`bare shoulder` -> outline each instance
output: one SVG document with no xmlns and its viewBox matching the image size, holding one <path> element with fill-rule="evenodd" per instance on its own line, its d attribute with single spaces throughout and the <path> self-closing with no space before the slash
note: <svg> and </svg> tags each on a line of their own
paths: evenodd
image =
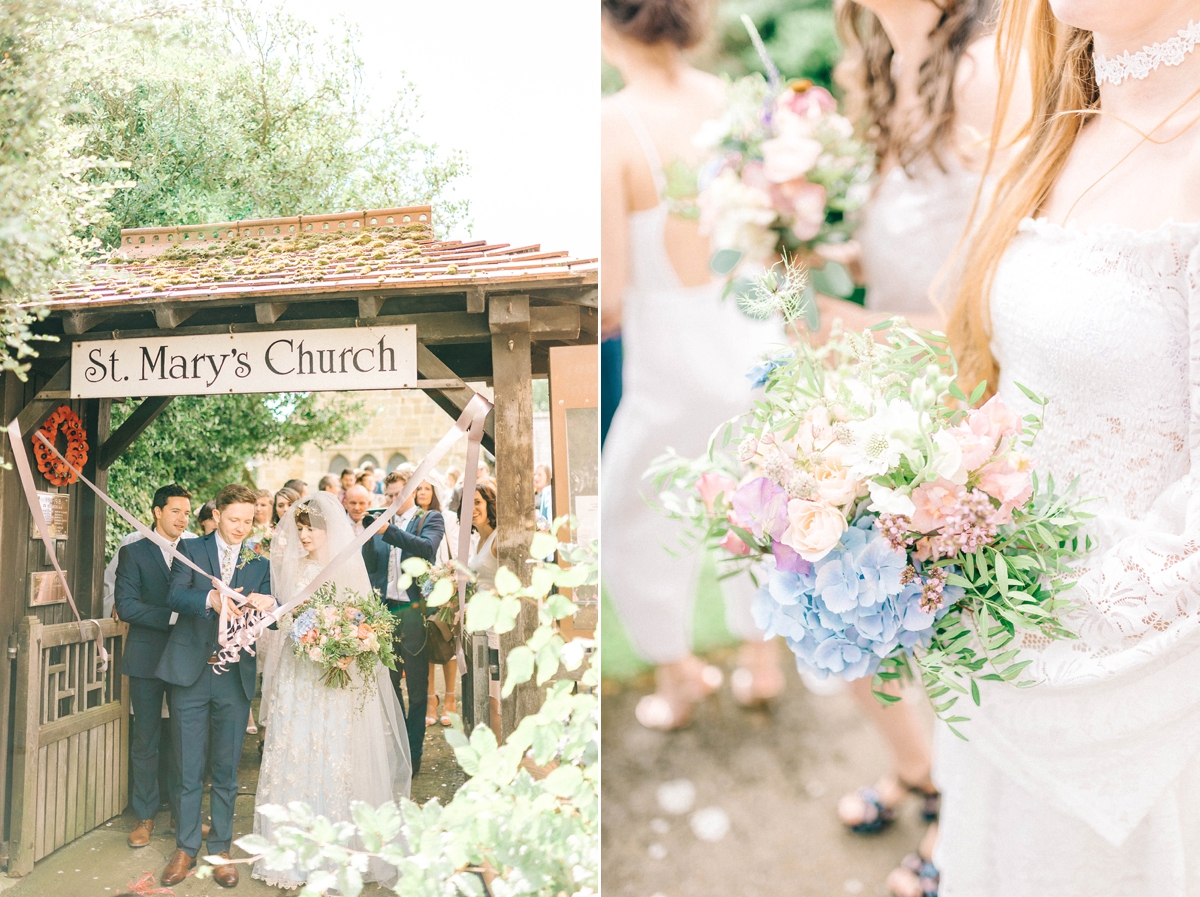
<svg viewBox="0 0 1200 897">
<path fill-rule="evenodd" d="M 955 114 L 962 154 L 968 158 L 986 153 L 986 146 L 993 129 L 1000 99 L 1001 77 L 996 52 L 996 35 L 986 35 L 973 41 L 964 51 L 955 75 Z M 1030 115 L 1032 104 L 1030 80 L 1027 59 L 1023 56 L 1018 65 L 1015 83 L 1005 111 L 1004 135 L 1006 144 L 1015 139 Z"/>
</svg>

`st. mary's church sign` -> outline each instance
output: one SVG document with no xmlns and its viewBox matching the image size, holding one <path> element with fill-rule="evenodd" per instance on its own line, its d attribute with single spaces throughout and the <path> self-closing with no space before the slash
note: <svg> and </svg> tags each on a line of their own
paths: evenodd
<svg viewBox="0 0 1200 897">
<path fill-rule="evenodd" d="M 389 326 L 117 339 L 72 343 L 71 390 L 72 398 L 364 390 L 410 388 L 417 387 L 417 342 L 415 325 Z"/>
</svg>

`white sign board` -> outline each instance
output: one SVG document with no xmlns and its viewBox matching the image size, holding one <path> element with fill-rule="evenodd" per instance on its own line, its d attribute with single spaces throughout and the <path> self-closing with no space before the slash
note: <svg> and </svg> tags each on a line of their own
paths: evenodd
<svg viewBox="0 0 1200 897">
<path fill-rule="evenodd" d="M 71 394 L 73 398 L 360 390 L 414 388 L 417 382 L 415 325 L 398 326 L 232 333 L 74 342 L 72 349 Z"/>
</svg>

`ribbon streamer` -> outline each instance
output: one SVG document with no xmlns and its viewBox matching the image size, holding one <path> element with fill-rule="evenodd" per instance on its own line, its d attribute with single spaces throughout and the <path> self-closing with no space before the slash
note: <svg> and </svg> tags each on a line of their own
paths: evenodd
<svg viewBox="0 0 1200 897">
<path fill-rule="evenodd" d="M 232 615 L 224 603 L 219 618 L 218 641 L 220 647 L 214 672 L 220 673 L 239 660 L 242 651 L 254 656 L 254 644 L 264 631 L 309 598 L 334 570 L 359 551 L 364 544 L 385 526 L 430 471 L 463 435 L 469 435 L 468 459 L 478 459 L 478 444 L 482 439 L 484 422 L 493 405 L 477 393 L 468 403 L 454 425 L 420 463 L 397 499 L 368 527 L 350 543 L 287 604 L 265 613 L 250 608 L 239 615 Z M 111 508 L 142 535 L 161 547 L 171 556 L 212 581 L 219 592 L 229 598 L 238 607 L 244 606 L 248 597 L 237 592 L 183 555 L 166 539 L 144 525 L 108 496 L 63 457 L 54 446 L 40 434 L 34 434 Z M 28 462 L 15 420 L 8 427 L 19 469 L 29 472 Z M 30 473 L 25 492 L 45 540 L 49 539 Z M 66 589 L 66 580 L 52 551 L 51 556 Z M 465 580 L 460 583 L 460 610 L 465 596 Z M 469 467 L 467 476 L 474 481 L 473 468 Z M 100 644 L 105 666 L 108 656 Z M 466 542 L 469 547 L 469 525 Z"/>
<path fill-rule="evenodd" d="M 70 607 L 79 625 L 81 638 L 86 638 L 85 623 L 95 624 L 97 632 L 95 639 L 97 649 L 98 669 L 101 673 L 108 669 L 109 655 L 104 645 L 103 632 L 99 621 L 91 617 L 85 621 L 78 610 L 64 572 L 58 560 L 56 548 L 44 517 L 17 421 L 15 418 L 7 427 L 20 480 L 37 529 L 66 595 Z M 38 433 L 43 442 L 49 442 Z"/>
</svg>

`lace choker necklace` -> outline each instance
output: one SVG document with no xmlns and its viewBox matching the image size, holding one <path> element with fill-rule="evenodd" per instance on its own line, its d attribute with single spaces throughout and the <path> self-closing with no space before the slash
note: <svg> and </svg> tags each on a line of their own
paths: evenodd
<svg viewBox="0 0 1200 897">
<path fill-rule="evenodd" d="M 1164 42 L 1145 47 L 1139 52 L 1131 54 L 1127 51 L 1122 55 L 1109 59 L 1098 54 L 1093 55 L 1097 85 L 1107 82 L 1117 86 L 1128 78 L 1143 80 L 1160 65 L 1179 66 L 1200 40 L 1200 25 L 1190 20 L 1187 28 L 1179 31 L 1177 35 Z"/>
</svg>

